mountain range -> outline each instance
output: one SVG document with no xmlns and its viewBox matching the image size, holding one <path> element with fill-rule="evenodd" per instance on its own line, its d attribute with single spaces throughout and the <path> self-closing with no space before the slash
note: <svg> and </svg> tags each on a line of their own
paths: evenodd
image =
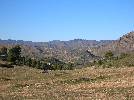
<svg viewBox="0 0 134 100">
<path fill-rule="evenodd" d="M 124 52 L 133 52 L 134 50 L 134 31 L 130 32 L 125 35 L 124 35 L 117 40 L 99 40 L 101 41 L 92 40 L 76 39 L 68 41 L 64 41 L 56 40 L 48 42 L 37 42 L 18 40 L 10 40 L 12 39 L 5 40 L 0 40 L 0 47 L 5 46 L 9 48 L 15 45 L 20 45 L 22 48 L 22 55 L 27 56 L 33 58 L 39 59 L 43 59 L 47 57 L 52 57 L 56 58 L 65 62 L 79 62 L 83 60 L 87 62 L 93 61 L 94 59 L 98 59 L 98 57 L 102 56 L 109 50 L 111 50 L 113 53 L 118 54 Z"/>
</svg>

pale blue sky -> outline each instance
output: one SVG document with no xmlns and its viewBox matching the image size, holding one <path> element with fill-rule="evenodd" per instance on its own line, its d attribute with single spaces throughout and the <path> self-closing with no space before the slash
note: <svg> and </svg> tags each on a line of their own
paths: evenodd
<svg viewBox="0 0 134 100">
<path fill-rule="evenodd" d="M 113 39 L 117 39 L 124 34 L 134 29 L 134 0 L 0 0 L 0 38 L 3 39 L 8 39 L 25 40 L 40 41 L 61 40 L 70 40 L 79 38 L 83 39 L 94 40 Z"/>
</svg>

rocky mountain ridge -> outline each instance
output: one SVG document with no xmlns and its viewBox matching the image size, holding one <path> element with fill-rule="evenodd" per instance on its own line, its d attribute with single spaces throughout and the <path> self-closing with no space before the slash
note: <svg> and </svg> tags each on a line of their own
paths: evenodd
<svg viewBox="0 0 134 100">
<path fill-rule="evenodd" d="M 0 40 L 0 46 L 6 46 L 10 48 L 10 47 L 18 44 L 19 45 L 22 47 L 22 55 L 27 56 L 33 58 L 39 59 L 43 59 L 47 57 L 52 57 L 56 58 L 65 62 L 79 62 L 84 60 L 84 61 L 88 62 L 93 61 L 93 60 L 98 58 L 98 56 L 103 56 L 105 53 L 106 52 L 110 50 L 115 54 L 119 54 L 123 52 L 125 53 L 128 52 L 133 52 L 134 50 L 134 31 L 130 32 L 125 35 L 124 35 L 117 40 L 104 40 L 98 41 L 94 40 L 90 40 L 76 39 L 68 41 L 62 41 L 56 40 L 48 42 L 37 42 L 18 40 L 10 40 L 12 39 L 6 40 Z M 84 58 L 81 56 L 85 55 Z"/>
<path fill-rule="evenodd" d="M 101 46 L 93 48 L 92 51 L 95 53 L 93 54 L 99 55 L 103 55 L 106 51 L 110 50 L 111 51 L 115 54 L 125 53 L 132 52 L 134 51 L 134 31 L 130 32 L 124 35 L 117 40 L 116 41 L 112 41 L 111 43 Z"/>
<path fill-rule="evenodd" d="M 112 42 L 114 40 L 104 40 L 98 41 L 94 40 L 90 40 L 76 39 L 68 41 L 62 41 L 56 40 L 48 42 L 36 42 L 28 41 L 18 40 L 14 40 L 8 39 L 10 40 L 0 40 L 0 44 L 1 46 L 3 45 L 9 47 L 13 46 L 18 44 L 21 45 L 22 49 L 22 55 L 32 57 L 30 58 L 42 59 L 46 57 L 54 57 L 65 62 L 70 62 L 79 61 L 81 59 L 81 55 L 85 54 L 86 52 L 87 54 L 87 50 L 90 51 L 91 49 L 92 48 L 108 44 Z M 95 56 L 90 56 L 93 54 L 88 53 L 90 57 L 90 60 L 93 60 Z"/>
</svg>

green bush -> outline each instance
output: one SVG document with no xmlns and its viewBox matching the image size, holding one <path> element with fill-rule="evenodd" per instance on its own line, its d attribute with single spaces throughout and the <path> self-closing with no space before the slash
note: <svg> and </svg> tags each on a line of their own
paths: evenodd
<svg viewBox="0 0 134 100">
<path fill-rule="evenodd" d="M 113 58 L 114 54 L 113 55 L 112 51 L 109 51 L 105 53 L 105 57 L 106 59 L 110 59 Z"/>
</svg>

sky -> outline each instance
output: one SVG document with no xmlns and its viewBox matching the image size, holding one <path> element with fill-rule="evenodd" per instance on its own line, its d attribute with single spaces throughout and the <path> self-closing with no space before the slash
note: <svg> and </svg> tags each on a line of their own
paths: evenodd
<svg viewBox="0 0 134 100">
<path fill-rule="evenodd" d="M 3 39 L 13 39 L 18 40 L 37 41 L 41 42 L 55 40 L 70 40 L 77 39 L 98 40 L 113 40 L 117 39 L 124 34 L 125 34 L 133 30 L 134 30 L 134 0 L 0 0 L 0 38 Z"/>
</svg>

